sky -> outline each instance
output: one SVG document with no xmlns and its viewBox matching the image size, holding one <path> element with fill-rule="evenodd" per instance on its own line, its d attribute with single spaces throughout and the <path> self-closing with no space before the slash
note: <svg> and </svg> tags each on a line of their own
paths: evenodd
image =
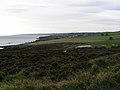
<svg viewBox="0 0 120 90">
<path fill-rule="evenodd" d="M 120 30 L 120 0 L 0 0 L 0 35 L 9 35 L 18 34 L 37 33 L 54 33 L 73 32 L 94 32 L 113 31 Z"/>
</svg>

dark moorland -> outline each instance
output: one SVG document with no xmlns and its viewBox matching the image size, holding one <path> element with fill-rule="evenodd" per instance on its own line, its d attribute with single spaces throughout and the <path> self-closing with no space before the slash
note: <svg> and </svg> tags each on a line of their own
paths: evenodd
<svg viewBox="0 0 120 90">
<path fill-rule="evenodd" d="M 73 47 L 82 43 L 69 42 L 66 43 L 55 43 L 51 44 L 31 45 L 21 45 L 6 47 L 2 50 L 0 50 L 0 90 L 120 90 L 120 46 L 111 46 L 110 48 L 104 47 L 79 48 Z"/>
</svg>

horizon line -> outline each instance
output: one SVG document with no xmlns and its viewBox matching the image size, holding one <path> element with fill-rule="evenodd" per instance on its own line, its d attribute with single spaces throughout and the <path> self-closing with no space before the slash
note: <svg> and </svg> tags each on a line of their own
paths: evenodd
<svg viewBox="0 0 120 90">
<path fill-rule="evenodd" d="M 120 30 L 115 30 L 117 31 L 88 31 L 82 32 L 84 31 L 80 32 L 51 32 L 39 33 L 26 33 L 16 34 L 4 35 L 0 35 L 1 36 L 9 36 L 22 35 L 32 35 L 32 34 L 36 35 L 41 34 L 41 35 L 54 34 L 61 34 L 74 33 L 101 33 L 110 32 L 108 33 L 113 32 L 120 32 Z"/>
</svg>

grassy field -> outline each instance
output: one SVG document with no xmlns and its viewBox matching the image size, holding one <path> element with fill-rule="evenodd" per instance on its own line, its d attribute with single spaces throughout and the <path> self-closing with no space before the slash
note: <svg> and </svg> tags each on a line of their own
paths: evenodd
<svg viewBox="0 0 120 90">
<path fill-rule="evenodd" d="M 108 36 L 94 35 L 80 36 L 78 36 L 70 38 L 65 38 L 52 40 L 40 41 L 32 43 L 27 44 L 29 45 L 33 45 L 46 44 L 59 43 L 63 43 L 74 42 L 87 44 L 98 45 L 107 45 L 105 44 L 109 45 L 107 44 L 112 45 L 110 44 L 120 45 L 120 40 L 119 42 L 120 38 L 120 34 L 118 31 L 117 33 L 115 32 L 113 33 L 109 33 L 109 35 Z M 114 38 L 112 39 L 114 40 L 109 40 L 110 37 Z"/>
</svg>

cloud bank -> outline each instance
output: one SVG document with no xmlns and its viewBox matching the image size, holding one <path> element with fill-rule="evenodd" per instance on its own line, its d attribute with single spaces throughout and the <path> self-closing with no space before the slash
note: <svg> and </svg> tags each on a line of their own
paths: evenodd
<svg viewBox="0 0 120 90">
<path fill-rule="evenodd" d="M 1 0 L 0 3 L 0 26 L 1 24 L 0 30 L 2 30 L 1 34 L 7 34 L 28 33 L 36 33 L 61 32 L 90 32 L 97 31 L 95 32 L 104 31 L 110 31 L 119 30 L 120 28 L 120 1 L 118 0 Z"/>
</svg>

